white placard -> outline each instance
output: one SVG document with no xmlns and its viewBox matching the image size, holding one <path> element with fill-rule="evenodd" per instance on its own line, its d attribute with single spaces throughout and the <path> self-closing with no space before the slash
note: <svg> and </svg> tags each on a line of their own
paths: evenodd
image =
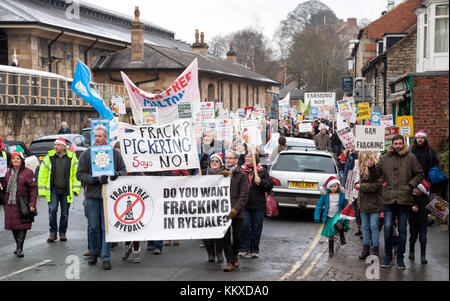
<svg viewBox="0 0 450 301">
<path fill-rule="evenodd" d="M 215 113 L 214 102 L 201 102 L 201 116 L 202 120 L 214 120 L 215 116 Z"/>
<path fill-rule="evenodd" d="M 311 106 L 315 106 L 319 107 L 324 105 L 328 105 L 330 107 L 334 107 L 336 102 L 335 100 L 336 98 L 336 93 L 334 92 L 317 92 L 313 93 L 305 93 L 305 103 L 309 103 L 307 102 L 310 101 Z"/>
<path fill-rule="evenodd" d="M 436 196 L 433 200 L 430 201 L 430 202 L 425 208 L 429 210 L 435 215 L 442 219 L 447 216 L 449 215 L 449 203 L 437 195 Z"/>
<path fill-rule="evenodd" d="M 355 149 L 358 151 L 384 151 L 385 147 L 385 130 L 384 126 L 376 126 L 360 125 L 356 125 Z"/>
<path fill-rule="evenodd" d="M 231 210 L 230 195 L 230 177 L 218 176 L 175 177 L 127 176 L 119 177 L 115 182 L 109 182 L 106 186 L 106 192 L 104 196 L 104 208 L 108 218 L 105 220 L 106 242 L 165 240 L 196 239 L 223 238 L 231 223 L 228 217 Z"/>
<path fill-rule="evenodd" d="M 299 131 L 300 133 L 311 132 L 313 130 L 312 123 L 302 123 L 298 125 Z"/>
<path fill-rule="evenodd" d="M 0 158 L 0 178 L 6 177 L 5 176 L 7 172 L 7 158 L 1 157 Z"/>
</svg>

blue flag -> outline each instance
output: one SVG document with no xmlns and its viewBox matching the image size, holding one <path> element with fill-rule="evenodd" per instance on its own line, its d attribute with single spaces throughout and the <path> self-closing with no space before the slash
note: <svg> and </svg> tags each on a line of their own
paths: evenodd
<svg viewBox="0 0 450 301">
<path fill-rule="evenodd" d="M 72 86 L 72 90 L 79 96 L 94 107 L 99 114 L 104 118 L 111 120 L 113 119 L 113 114 L 111 110 L 104 105 L 102 100 L 100 96 L 97 91 L 91 87 L 91 74 L 90 70 L 83 62 L 79 61 L 76 67 L 75 73 L 73 79 Z"/>
</svg>

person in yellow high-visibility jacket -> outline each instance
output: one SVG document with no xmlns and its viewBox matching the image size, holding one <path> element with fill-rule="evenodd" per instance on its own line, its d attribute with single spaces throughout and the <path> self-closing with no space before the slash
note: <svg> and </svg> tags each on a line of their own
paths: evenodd
<svg viewBox="0 0 450 301">
<path fill-rule="evenodd" d="M 68 220 L 70 204 L 73 202 L 73 195 L 78 196 L 81 191 L 81 184 L 76 176 L 78 165 L 78 160 L 75 154 L 67 149 L 68 144 L 64 139 L 58 138 L 55 142 L 54 149 L 48 152 L 39 169 L 38 184 L 38 192 L 39 196 L 45 196 L 49 207 L 49 215 L 50 235 L 46 242 L 54 242 L 57 238 L 57 233 L 59 229 L 60 241 L 67 241 L 66 233 L 68 225 Z M 59 204 L 61 205 L 61 216 L 58 230 L 57 215 Z"/>
</svg>

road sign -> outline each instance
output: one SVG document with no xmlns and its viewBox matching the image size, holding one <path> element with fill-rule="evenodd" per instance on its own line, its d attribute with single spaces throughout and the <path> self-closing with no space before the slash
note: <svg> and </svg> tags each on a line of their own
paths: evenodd
<svg viewBox="0 0 450 301">
<path fill-rule="evenodd" d="M 404 136 L 405 137 L 412 137 L 414 136 L 413 121 L 413 116 L 398 116 L 397 119 L 397 125 L 399 126 L 400 130 L 400 135 Z"/>
<path fill-rule="evenodd" d="M 342 80 L 342 91 L 344 92 L 348 92 L 353 91 L 353 77 L 343 77 Z"/>
</svg>

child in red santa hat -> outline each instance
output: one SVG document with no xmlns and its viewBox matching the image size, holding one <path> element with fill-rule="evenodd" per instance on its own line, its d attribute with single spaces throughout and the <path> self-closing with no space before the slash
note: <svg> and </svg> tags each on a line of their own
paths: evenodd
<svg viewBox="0 0 450 301">
<path fill-rule="evenodd" d="M 428 217 L 429 211 L 425 207 L 430 201 L 429 197 L 431 185 L 428 181 L 424 180 L 413 191 L 413 198 L 414 202 L 409 215 L 410 241 L 410 246 L 409 259 L 414 260 L 415 256 L 414 248 L 418 237 L 419 237 L 420 246 L 421 254 L 421 264 L 427 264 L 426 255 L 427 231 Z"/>
<path fill-rule="evenodd" d="M 345 195 L 341 188 L 341 184 L 340 180 L 332 176 L 324 183 L 323 187 L 325 190 L 325 194 L 322 194 L 315 208 L 314 219 L 316 223 L 323 222 L 324 226 L 321 235 L 329 238 L 329 255 L 330 257 L 334 255 L 334 235 L 339 232 L 341 242 L 341 246 L 346 244 L 346 242 L 344 233 L 351 229 L 348 224 L 348 219 L 341 217 L 341 212 L 346 208 L 349 203 L 345 198 Z"/>
</svg>

